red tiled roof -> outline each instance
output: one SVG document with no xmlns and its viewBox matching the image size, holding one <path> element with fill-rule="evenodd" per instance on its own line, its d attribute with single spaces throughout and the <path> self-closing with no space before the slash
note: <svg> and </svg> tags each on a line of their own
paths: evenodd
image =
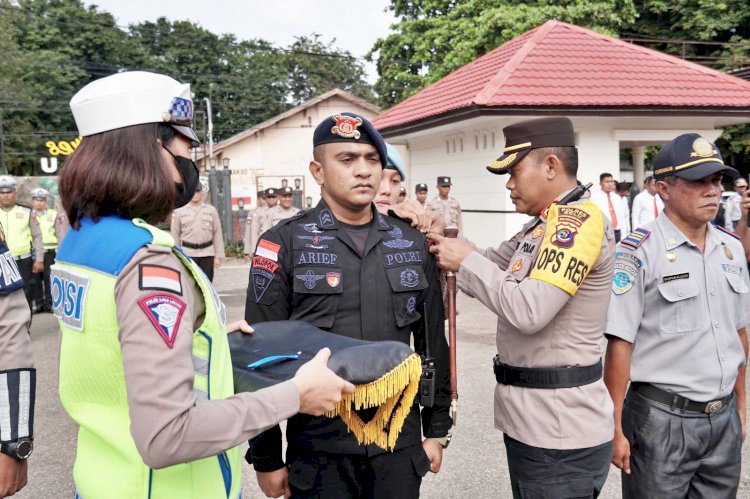
<svg viewBox="0 0 750 499">
<path fill-rule="evenodd" d="M 375 126 L 382 131 L 467 108 L 517 108 L 531 107 L 568 108 L 637 107 L 708 108 L 725 109 L 750 108 L 750 82 L 646 48 L 619 40 L 573 25 L 557 21 L 548 22 L 506 43 L 455 71 L 380 115 L 374 121 Z"/>
</svg>

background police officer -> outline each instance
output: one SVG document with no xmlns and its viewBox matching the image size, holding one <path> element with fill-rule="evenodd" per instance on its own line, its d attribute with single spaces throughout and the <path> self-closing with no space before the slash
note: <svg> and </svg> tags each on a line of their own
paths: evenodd
<svg viewBox="0 0 750 499">
<path fill-rule="evenodd" d="M 478 250 L 468 241 L 429 235 L 441 269 L 458 271 L 457 282 L 459 289 L 478 299 L 498 316 L 495 403 L 495 426 L 503 431 L 514 497 L 596 497 L 602 489 L 609 470 L 613 429 L 611 418 L 612 403 L 602 379 L 602 329 L 610 292 L 614 245 L 613 234 L 598 208 L 587 199 L 559 204 L 576 187 L 577 155 L 572 124 L 567 118 L 546 118 L 516 123 L 503 129 L 506 141 L 503 155 L 487 167 L 494 174 L 511 174 L 506 186 L 518 212 L 536 216 L 511 239 L 495 249 Z"/>
<path fill-rule="evenodd" d="M 222 231 L 218 213 L 215 207 L 203 202 L 204 197 L 208 192 L 209 187 L 206 179 L 201 179 L 195 194 L 186 206 L 176 209 L 173 213 L 171 227 L 171 233 L 177 245 L 183 248 L 186 254 L 194 260 L 210 280 L 213 281 L 214 268 L 218 268 L 225 253 Z"/>
<path fill-rule="evenodd" d="M 725 165 L 716 146 L 696 133 L 681 135 L 664 146 L 654 158 L 655 185 L 666 207 L 656 220 L 636 230 L 619 243 L 605 332 L 609 339 L 606 364 L 606 381 L 615 405 L 614 419 L 616 430 L 612 463 L 622 469 L 623 496 L 627 498 L 696 497 L 736 497 L 740 474 L 741 447 L 745 429 L 745 365 L 748 349 L 745 328 L 750 321 L 750 286 L 742 247 L 735 236 L 709 223 L 718 211 L 722 174 L 737 176 L 739 172 Z"/>
<path fill-rule="evenodd" d="M 0 497 L 11 496 L 25 486 L 27 479 L 27 459 L 33 450 L 33 431 L 36 378 L 36 371 L 33 365 L 31 342 L 29 332 L 31 317 L 27 303 L 21 290 L 24 284 L 14 258 L 7 247 L 3 231 L 0 228 L 0 259 L 4 260 L 0 269 L 0 391 L 3 395 L 0 399 L 0 414 L 4 415 L 0 428 L 0 490 Z"/>
<path fill-rule="evenodd" d="M 257 204 L 256 208 L 249 212 L 245 222 L 245 226 L 243 234 L 243 252 L 245 255 L 249 255 L 254 251 L 257 240 L 254 240 L 252 236 L 252 230 L 253 220 L 265 212 L 268 208 L 265 201 L 265 190 L 261 190 L 257 192 Z"/>
<path fill-rule="evenodd" d="M 279 204 L 268 209 L 261 216 L 259 226 L 260 235 L 274 226 L 283 219 L 291 217 L 301 210 L 293 206 L 293 189 L 290 187 L 284 187 L 278 190 L 279 198 Z"/>
<path fill-rule="evenodd" d="M 260 234 L 262 234 L 261 225 L 265 218 L 265 213 L 278 205 L 278 189 L 274 188 L 268 188 L 264 191 L 265 209 L 261 211 L 259 215 L 254 215 L 251 222 L 250 235 L 249 239 L 250 245 L 250 252 L 252 252 L 257 244 Z"/>
<path fill-rule="evenodd" d="M 418 497 L 422 477 L 429 470 L 438 473 L 450 426 L 447 345 L 444 334 L 442 303 L 437 269 L 428 252 L 425 238 L 406 222 L 379 214 L 373 204 L 388 153 L 379 132 L 364 118 L 347 112 L 323 120 L 315 130 L 311 173 L 321 187 L 322 199 L 316 207 L 283 221 L 262 235 L 253 258 L 245 315 L 249 322 L 292 319 L 304 320 L 332 333 L 368 340 L 395 340 L 408 344 L 413 334 L 416 350 L 425 354 L 425 341 L 436 360 L 436 400 L 433 407 L 421 410 L 415 402 L 391 453 L 372 445 L 359 445 L 340 418 L 292 417 L 287 424 L 287 464 L 282 459 L 281 431 L 277 427 L 252 439 L 248 456 L 254 465 L 262 491 L 271 498 L 290 493 L 293 497 Z M 369 412 L 362 416 L 368 421 L 374 413 Z"/>
<path fill-rule="evenodd" d="M 446 227 L 457 227 L 459 231 L 459 235 L 463 235 L 463 227 L 462 222 L 461 207 L 457 200 L 449 195 L 452 185 L 451 178 L 447 176 L 441 176 L 437 178 L 437 184 L 438 196 L 436 196 L 429 202 L 430 208 L 441 216 Z"/>
<path fill-rule="evenodd" d="M 11 176 L 0 176 L 0 225 L 5 233 L 8 247 L 13 255 L 25 284 L 24 292 L 30 308 L 33 301 L 32 290 L 30 285 L 32 274 L 41 273 L 44 269 L 44 248 L 39 223 L 30 208 L 16 204 L 17 196 L 17 183 Z"/>
<path fill-rule="evenodd" d="M 32 211 L 38 222 L 41 230 L 44 249 L 44 271 L 40 274 L 34 274 L 32 281 L 32 294 L 34 301 L 33 313 L 46 312 L 52 312 L 52 305 L 50 289 L 50 267 L 54 264 L 58 243 L 64 236 L 62 221 L 56 210 L 48 208 L 49 192 L 42 188 L 36 188 L 31 191 L 33 211 Z"/>
<path fill-rule="evenodd" d="M 421 205 L 427 209 L 426 205 L 428 193 L 428 188 L 426 183 L 418 183 L 415 188 L 416 199 Z"/>
</svg>

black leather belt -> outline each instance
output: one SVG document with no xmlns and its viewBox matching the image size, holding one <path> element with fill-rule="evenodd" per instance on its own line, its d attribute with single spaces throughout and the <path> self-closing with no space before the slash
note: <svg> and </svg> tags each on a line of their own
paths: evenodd
<svg viewBox="0 0 750 499">
<path fill-rule="evenodd" d="M 651 384 L 640 382 L 632 382 L 630 386 L 632 391 L 649 399 L 672 407 L 686 411 L 704 413 L 713 413 L 717 412 L 730 403 L 732 394 L 724 398 L 717 400 L 705 402 L 697 402 L 683 397 L 659 388 Z"/>
<path fill-rule="evenodd" d="M 187 248 L 194 249 L 203 249 L 209 247 L 213 245 L 213 241 L 209 241 L 205 243 L 203 243 L 197 244 L 185 241 L 182 241 L 182 246 Z"/>
<path fill-rule="evenodd" d="M 602 376 L 602 364 L 601 359 L 594 365 L 580 367 L 558 368 L 526 368 L 510 366 L 500 362 L 499 357 L 495 356 L 493 360 L 495 377 L 498 383 L 509 385 L 544 389 L 567 388 L 586 385 L 599 380 Z"/>
</svg>

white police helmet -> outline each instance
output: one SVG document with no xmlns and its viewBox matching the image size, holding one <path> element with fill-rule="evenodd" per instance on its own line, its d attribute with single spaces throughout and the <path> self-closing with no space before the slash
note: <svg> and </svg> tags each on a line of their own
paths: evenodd
<svg viewBox="0 0 750 499">
<path fill-rule="evenodd" d="M 70 106 L 76 122 L 80 135 L 84 137 L 108 131 L 135 125 L 150 123 L 168 123 L 178 132 L 192 141 L 195 147 L 200 142 L 192 128 L 193 106 L 189 84 L 184 84 L 165 75 L 140 71 L 119 73 L 93 81 L 77 92 L 70 101 Z"/>
<path fill-rule="evenodd" d="M 17 187 L 17 183 L 15 179 L 11 176 L 7 175 L 2 175 L 4 176 L 0 176 L 0 193 L 6 193 L 15 191 Z"/>
<path fill-rule="evenodd" d="M 36 188 L 31 191 L 31 195 L 32 199 L 48 199 L 49 195 L 48 191 L 42 188 Z"/>
</svg>

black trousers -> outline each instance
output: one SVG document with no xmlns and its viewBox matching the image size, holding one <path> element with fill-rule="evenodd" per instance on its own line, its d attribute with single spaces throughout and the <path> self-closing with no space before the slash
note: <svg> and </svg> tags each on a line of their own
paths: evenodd
<svg viewBox="0 0 750 499">
<path fill-rule="evenodd" d="M 32 280 L 33 276 L 32 272 L 33 264 L 33 260 L 31 256 L 26 258 L 15 260 L 24 283 L 24 293 L 30 308 L 32 308 L 33 296 Z"/>
<path fill-rule="evenodd" d="M 33 274 L 31 281 L 32 292 L 32 296 L 34 303 L 34 307 L 46 311 L 51 311 L 52 307 L 50 281 L 50 267 L 55 263 L 56 254 L 56 250 L 46 250 L 44 253 L 44 269 L 42 274 Z"/>
<path fill-rule="evenodd" d="M 212 283 L 214 274 L 214 256 L 208 256 L 204 257 L 190 257 L 201 269 Z"/>
<path fill-rule="evenodd" d="M 718 412 L 711 414 L 687 411 L 651 400 L 630 390 L 623 406 L 622 421 L 623 431 L 631 446 L 631 475 L 622 474 L 622 490 L 624 499 L 677 498 L 736 498 L 740 477 L 742 437 L 741 423 L 735 397 Z"/>
<path fill-rule="evenodd" d="M 595 498 L 599 496 L 606 480 L 609 471 L 612 452 L 612 443 L 608 442 L 595 447 L 565 450 L 540 448 L 527 445 L 504 434 L 507 456 L 514 499 L 566 499 Z"/>
<path fill-rule="evenodd" d="M 419 444 L 402 449 L 374 456 L 316 453 L 287 449 L 287 465 L 289 469 L 289 483 L 293 499 L 339 499 L 346 498 L 369 499 L 418 499 L 422 479 L 429 470 L 429 459 L 423 449 L 423 445 Z"/>
</svg>

